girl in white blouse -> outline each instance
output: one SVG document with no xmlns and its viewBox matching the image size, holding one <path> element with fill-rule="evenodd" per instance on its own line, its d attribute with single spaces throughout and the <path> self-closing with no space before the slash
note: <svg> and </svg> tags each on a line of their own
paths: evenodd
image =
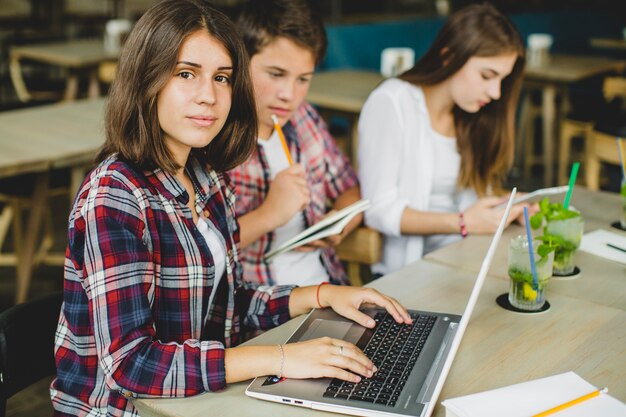
<svg viewBox="0 0 626 417">
<path fill-rule="evenodd" d="M 359 171 L 363 197 L 372 201 L 372 207 L 365 214 L 365 224 L 384 233 L 385 241 L 382 262 L 372 267 L 375 273 L 388 273 L 422 257 L 426 253 L 473 233 L 493 233 L 504 210 L 495 208 L 503 199 L 497 195 L 503 179 L 512 163 L 515 107 L 518 99 L 525 59 L 523 41 L 511 21 L 489 4 L 467 6 L 450 16 L 428 51 L 412 68 L 395 79 L 388 79 L 372 92 L 361 111 L 359 126 Z M 509 223 L 522 214 L 523 206 L 514 206 L 508 219 Z"/>
</svg>

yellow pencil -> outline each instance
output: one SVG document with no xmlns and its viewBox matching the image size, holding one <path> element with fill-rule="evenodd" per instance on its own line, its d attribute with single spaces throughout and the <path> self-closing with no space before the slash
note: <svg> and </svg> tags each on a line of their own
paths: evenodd
<svg viewBox="0 0 626 417">
<path fill-rule="evenodd" d="M 562 410 L 583 402 L 590 399 L 600 395 L 600 394 L 608 392 L 608 390 L 606 387 L 602 389 L 594 391 L 590 393 L 550 409 L 542 412 L 531 417 L 544 417 L 555 413 Z"/>
<path fill-rule="evenodd" d="M 293 161 L 290 152 L 288 148 L 287 143 L 285 138 L 281 127 L 278 122 L 278 120 L 276 116 L 272 114 L 271 116 L 274 126 L 274 127 L 278 134 L 282 144 L 285 153 L 289 163 L 289 165 L 293 165 Z"/>
</svg>

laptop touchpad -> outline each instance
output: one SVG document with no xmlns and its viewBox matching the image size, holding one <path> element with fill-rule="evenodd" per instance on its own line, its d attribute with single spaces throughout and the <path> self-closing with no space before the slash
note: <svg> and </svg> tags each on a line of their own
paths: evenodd
<svg viewBox="0 0 626 417">
<path fill-rule="evenodd" d="M 313 321 L 299 341 L 305 341 L 326 336 L 338 339 L 343 339 L 354 323 L 344 321 L 340 321 L 317 319 Z"/>
</svg>

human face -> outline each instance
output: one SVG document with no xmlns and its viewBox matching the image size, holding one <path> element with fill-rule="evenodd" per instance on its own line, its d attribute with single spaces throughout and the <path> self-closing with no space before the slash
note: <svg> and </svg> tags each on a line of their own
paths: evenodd
<svg viewBox="0 0 626 417">
<path fill-rule="evenodd" d="M 205 31 L 200 30 L 192 34 L 185 40 L 180 49 L 175 70 L 170 79 L 158 94 L 157 103 L 157 110 L 160 126 L 163 131 L 166 145 L 179 165 L 184 166 L 191 148 L 201 148 L 207 146 L 222 129 L 230 111 L 231 100 L 232 61 L 226 49 L 220 42 Z"/>
<path fill-rule="evenodd" d="M 304 99 L 308 91 L 313 73 L 315 64 L 314 56 L 312 52 L 283 37 L 278 37 L 252 57 L 250 66 L 254 89 L 259 127 L 259 138 L 267 139 L 273 131 L 272 114 L 276 116 L 281 126 L 285 124 Z"/>
<path fill-rule="evenodd" d="M 475 113 L 492 101 L 500 99 L 501 93 L 501 83 L 504 78 L 510 74 L 517 59 L 517 54 L 512 53 L 489 57 L 471 57 L 460 70 L 455 73 L 450 79 L 450 90 L 453 102 L 463 110 L 469 113 Z"/>
</svg>

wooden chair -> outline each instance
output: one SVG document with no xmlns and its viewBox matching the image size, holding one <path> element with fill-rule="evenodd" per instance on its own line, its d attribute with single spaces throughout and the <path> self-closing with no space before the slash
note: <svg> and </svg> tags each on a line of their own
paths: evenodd
<svg viewBox="0 0 626 417">
<path fill-rule="evenodd" d="M 11 307 L 0 314 L 0 417 L 4 417 L 7 400 L 14 395 L 45 377 L 56 374 L 56 369 L 54 357 L 54 339 L 62 302 L 62 292 L 58 291 L 49 295 L 42 297 Z"/>
<path fill-rule="evenodd" d="M 622 140 L 626 139 L 626 111 L 622 113 L 604 120 L 600 120 L 595 124 L 586 153 L 586 162 L 585 177 L 587 187 L 591 190 L 598 190 L 600 185 L 600 173 L 601 163 L 620 164 L 616 140 Z M 605 80 L 603 88 L 603 93 L 606 100 L 609 101 L 622 97 L 626 103 L 626 78 L 620 77 L 610 77 Z M 623 101 L 622 111 L 624 108 L 624 103 Z"/>
<path fill-rule="evenodd" d="M 24 243 L 23 214 L 25 210 L 33 210 L 34 208 L 28 195 L 15 191 L 15 187 L 24 186 L 19 181 L 14 184 L 4 182 L 2 185 L 4 189 L 0 189 L 0 266 L 11 266 L 18 267 L 20 249 Z M 40 237 L 39 246 L 33 260 L 34 267 L 42 264 L 62 266 L 65 258 L 63 252 L 52 252 L 54 241 L 53 221 L 51 209 L 48 203 L 51 198 L 69 194 L 68 187 L 64 186 L 59 186 L 47 190 L 42 209 L 43 231 Z M 26 300 L 30 282 L 16 282 L 16 302 L 22 302 Z M 8 250 L 9 230 L 13 231 L 10 236 L 12 240 L 12 251 Z"/>
<path fill-rule="evenodd" d="M 98 78 L 100 82 L 106 85 L 110 85 L 114 79 L 116 74 L 117 68 L 117 61 L 107 61 L 101 63 L 98 68 Z"/>
<path fill-rule="evenodd" d="M 347 263 L 348 275 L 351 285 L 356 286 L 362 286 L 363 282 L 360 269 L 362 265 L 371 266 L 380 260 L 382 253 L 382 236 L 378 231 L 365 227 L 359 227 L 346 237 L 336 249 L 339 259 Z"/>
<path fill-rule="evenodd" d="M 581 115 L 576 115 L 572 114 L 562 120 L 560 126 L 558 165 L 558 174 L 557 179 L 559 184 L 566 184 L 568 180 L 568 168 L 569 164 L 574 158 L 571 157 L 571 143 L 574 137 L 581 137 L 583 141 L 583 155 L 585 147 L 590 140 L 592 134 L 594 123 L 593 119 L 584 117 Z"/>
<path fill-rule="evenodd" d="M 515 155 L 516 161 L 516 167 L 520 167 L 520 159 L 523 165 L 523 176 L 528 179 L 531 175 L 531 170 L 534 165 L 542 162 L 540 155 L 535 155 L 535 122 L 537 117 L 541 116 L 541 106 L 533 101 L 533 96 L 536 91 L 531 85 L 525 91 L 523 95 L 520 107 L 519 121 L 516 133 Z"/>
</svg>

